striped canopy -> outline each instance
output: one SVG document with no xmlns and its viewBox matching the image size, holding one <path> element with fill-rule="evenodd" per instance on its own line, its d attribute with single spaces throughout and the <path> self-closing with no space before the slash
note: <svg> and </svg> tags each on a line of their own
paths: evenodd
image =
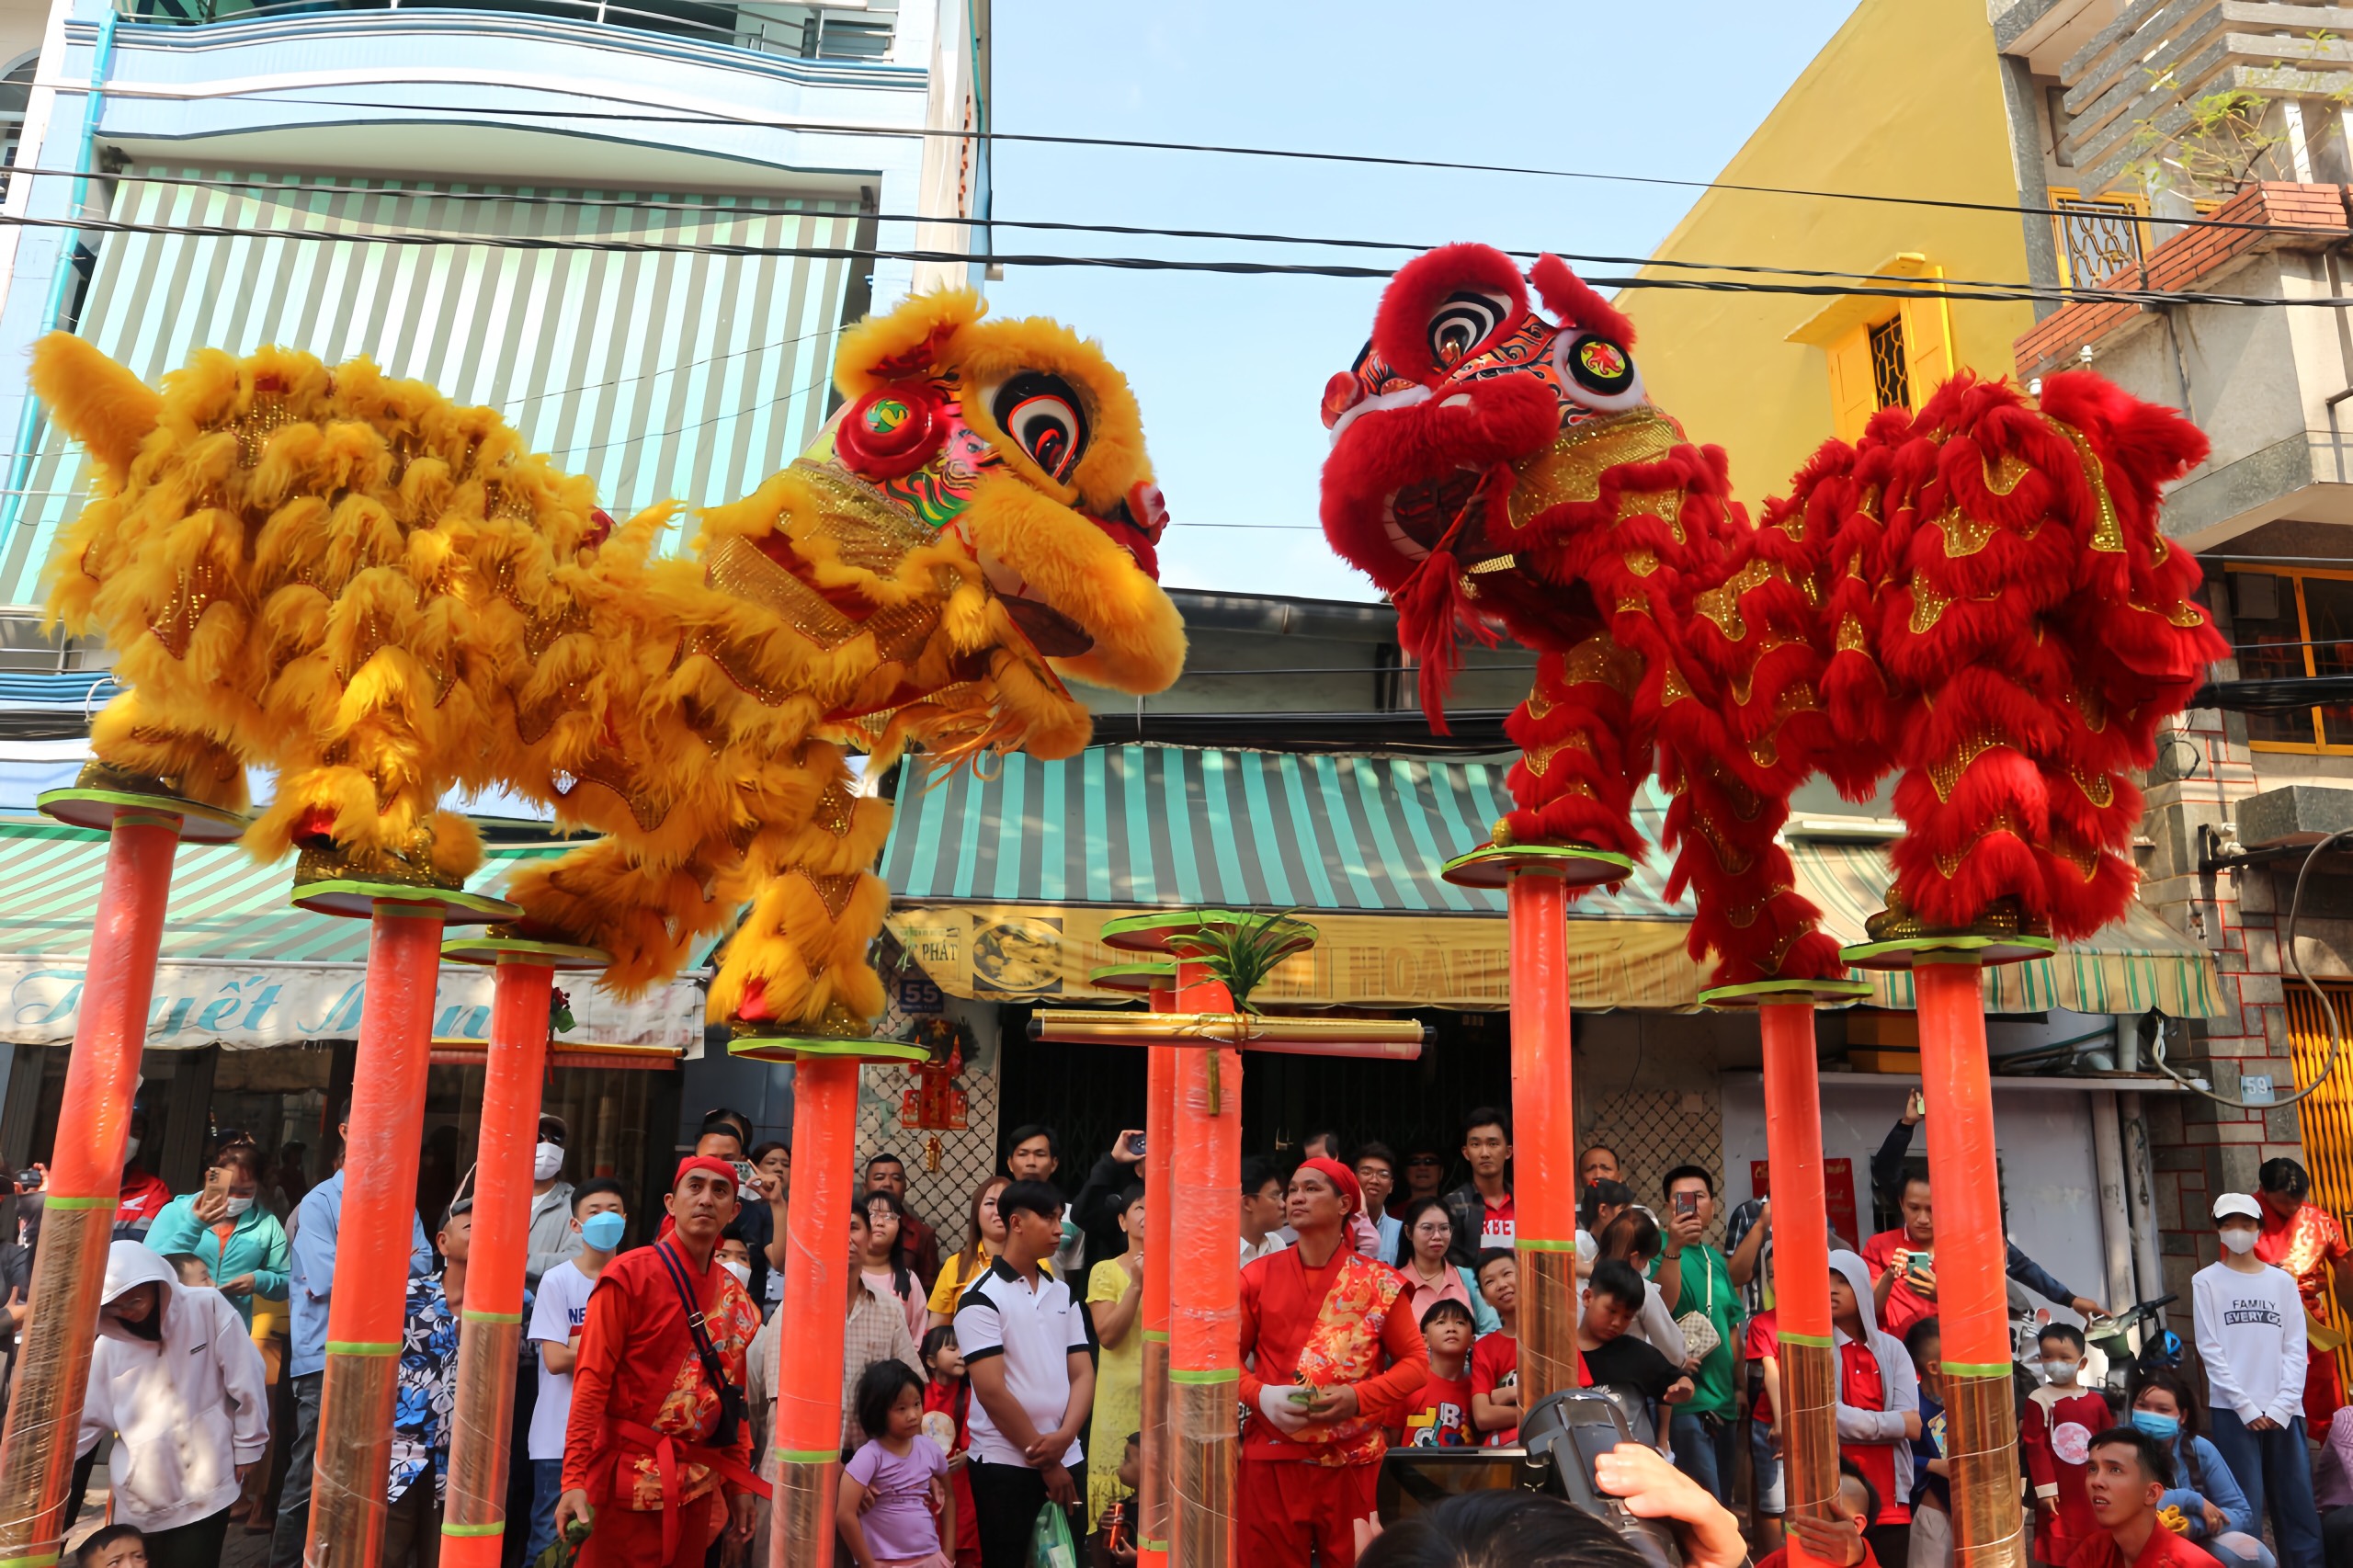
<svg viewBox="0 0 2353 1568">
<path fill-rule="evenodd" d="M 788 257 L 540 250 L 253 237 L 254 231 L 417 232 L 465 237 L 583 238 L 829 247 L 853 244 L 858 218 L 847 201 L 612 191 L 517 191 L 361 178 L 136 167 L 119 182 L 110 217 L 128 223 L 225 229 L 222 234 L 109 233 L 98 237 L 97 266 L 78 332 L 151 382 L 206 346 L 243 354 L 269 344 L 304 349 L 331 363 L 367 355 L 390 375 L 425 379 L 456 401 L 495 407 L 558 466 L 594 477 L 601 504 L 619 517 L 663 499 L 704 506 L 744 496 L 812 442 L 827 411 L 833 357 L 852 263 Z M 77 508 L 85 478 L 83 453 L 54 428 L 45 430 L 28 468 L 8 460 L 27 494 L 0 496 L 0 605 L 38 604 L 40 575 L 57 529 Z"/>
</svg>

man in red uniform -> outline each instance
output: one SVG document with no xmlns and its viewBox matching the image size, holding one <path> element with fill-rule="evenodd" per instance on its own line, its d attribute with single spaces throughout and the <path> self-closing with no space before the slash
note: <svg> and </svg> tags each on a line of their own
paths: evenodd
<svg viewBox="0 0 2353 1568">
<path fill-rule="evenodd" d="M 2128 1426 L 2109 1429 L 2090 1440 L 2088 1492 L 2098 1529 L 2077 1548 L 2064 1568 L 2212 1568 L 2213 1561 L 2200 1546 L 2165 1528 L 2158 1516 L 2161 1501 L 2175 1479 L 2170 1445 L 2139 1429 Z"/>
<path fill-rule="evenodd" d="M 1289 1187 L 1285 1218 L 1299 1238 L 1294 1245 L 1253 1262 L 1243 1270 L 1240 1291 L 1241 1400 L 1250 1415 L 1244 1433 L 1237 1491 L 1237 1560 L 1257 1568 L 1307 1568 L 1312 1551 L 1324 1568 L 1351 1568 L 1356 1560 L 1356 1525 L 1374 1517 L 1377 1477 L 1387 1445 L 1381 1428 L 1399 1424 L 1430 1372 L 1427 1349 L 1409 1310 L 1412 1297 L 1394 1270 L 1362 1256 L 1345 1244 L 1347 1219 L 1361 1204 L 1355 1174 L 1336 1160 L 1318 1158 L 1303 1163 Z"/>
<path fill-rule="evenodd" d="M 116 1237 L 142 1237 L 173 1197 L 166 1184 L 145 1168 L 140 1157 L 148 1129 L 143 1112 L 134 1109 L 130 1121 L 115 1232 Z"/>
<path fill-rule="evenodd" d="M 2312 1319 L 2325 1324 L 2330 1296 L 2349 1317 L 2353 1317 L 2353 1249 L 2349 1249 L 2337 1219 L 2307 1200 L 2311 1184 L 2308 1173 L 2296 1160 L 2275 1157 L 2260 1166 L 2258 1201 L 2265 1211 L 2253 1254 L 2258 1260 L 2279 1267 L 2296 1280 L 2304 1308 Z M 2336 1354 L 2314 1348 L 2309 1358 L 2303 1402 L 2308 1431 L 2325 1433 L 2344 1398 Z"/>
<path fill-rule="evenodd" d="M 697 1568 L 731 1517 L 735 1540 L 748 1541 L 755 1525 L 755 1497 L 767 1491 L 748 1468 L 752 1439 L 743 1400 L 749 1346 L 760 1324 L 746 1290 L 714 1260 L 719 1235 L 737 1210 L 737 1176 L 730 1161 L 699 1155 L 683 1159 L 665 1205 L 674 1229 L 654 1245 L 622 1254 L 607 1266 L 589 1299 L 576 1358 L 560 1496 L 552 1520 L 559 1538 L 574 1518 L 594 1527 L 579 1558 L 581 1568 Z M 702 1316 L 699 1330 L 688 1314 L 689 1306 Z"/>
</svg>

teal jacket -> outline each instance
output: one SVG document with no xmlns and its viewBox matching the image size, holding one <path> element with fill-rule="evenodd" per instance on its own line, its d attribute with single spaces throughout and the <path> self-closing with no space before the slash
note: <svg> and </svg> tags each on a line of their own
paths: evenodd
<svg viewBox="0 0 2353 1568">
<path fill-rule="evenodd" d="M 148 1248 L 163 1255 L 191 1253 L 205 1261 L 216 1283 L 250 1272 L 255 1277 L 252 1295 L 229 1297 L 249 1326 L 255 1296 L 285 1299 L 289 1290 L 290 1243 L 281 1222 L 258 1201 L 236 1221 L 224 1247 L 213 1230 L 198 1220 L 192 1211 L 196 1194 L 175 1198 L 157 1217 L 143 1239 Z"/>
</svg>

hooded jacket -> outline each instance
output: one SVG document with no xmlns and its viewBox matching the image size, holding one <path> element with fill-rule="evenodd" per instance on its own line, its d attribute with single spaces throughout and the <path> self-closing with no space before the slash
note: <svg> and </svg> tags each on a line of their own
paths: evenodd
<svg viewBox="0 0 2353 1568">
<path fill-rule="evenodd" d="M 1836 1406 L 1836 1429 L 1840 1439 L 1891 1444 L 1894 1460 L 1895 1501 L 1908 1500 L 1913 1491 L 1914 1453 L 1904 1427 L 1904 1415 L 1919 1411 L 1919 1385 L 1915 1370 L 1902 1342 L 1878 1326 L 1869 1267 L 1858 1254 L 1843 1249 L 1830 1252 L 1830 1266 L 1845 1278 L 1854 1293 L 1865 1331 L 1865 1343 L 1879 1364 L 1882 1387 L 1882 1410 L 1864 1410 L 1840 1401 Z M 1834 1346 L 1853 1337 L 1834 1326 Z"/>
<path fill-rule="evenodd" d="M 262 1460 L 269 1444 L 265 1366 L 236 1308 L 217 1289 L 179 1286 L 168 1263 L 140 1242 L 124 1240 L 110 1245 L 101 1300 L 109 1304 L 142 1283 L 161 1286 L 160 1335 L 151 1341 L 102 1315 L 79 1430 L 76 1455 L 88 1455 L 108 1431 L 118 1436 L 108 1462 L 117 1520 L 151 1533 L 201 1520 L 231 1506 L 240 1490 L 235 1466 Z"/>
</svg>

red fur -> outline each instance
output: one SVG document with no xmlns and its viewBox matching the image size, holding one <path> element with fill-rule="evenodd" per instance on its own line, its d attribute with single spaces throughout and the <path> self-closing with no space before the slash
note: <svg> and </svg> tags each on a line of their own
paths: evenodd
<svg viewBox="0 0 2353 1568">
<path fill-rule="evenodd" d="M 1556 256 L 1547 253 L 1540 256 L 1529 275 L 1544 304 L 1562 324 L 1595 333 L 1631 349 L 1636 340 L 1632 323 L 1578 277 Z"/>
<path fill-rule="evenodd" d="M 1527 293 L 1516 266 L 1503 252 L 1477 244 L 1457 244 L 1429 252 L 1401 267 L 1385 290 L 1376 314 L 1371 338 L 1374 349 L 1399 374 L 1433 385 L 1442 374 L 1429 346 L 1427 328 L 1431 314 L 1449 295 L 1461 290 L 1505 295 L 1513 306 L 1488 341 L 1508 330 L 1527 310 Z"/>
</svg>

